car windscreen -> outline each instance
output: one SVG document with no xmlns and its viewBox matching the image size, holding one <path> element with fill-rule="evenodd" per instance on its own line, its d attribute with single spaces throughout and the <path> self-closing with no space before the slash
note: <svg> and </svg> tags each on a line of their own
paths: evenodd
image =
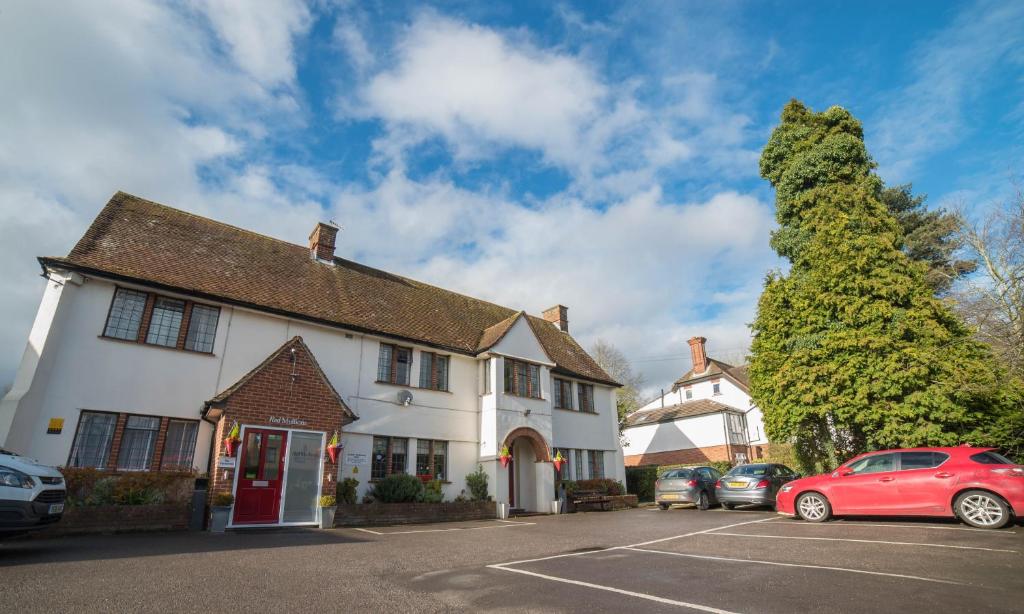
<svg viewBox="0 0 1024 614">
<path fill-rule="evenodd" d="M 677 470 L 670 470 L 663 473 L 660 477 L 660 479 L 685 479 L 691 477 L 691 472 L 687 469 L 679 469 Z"/>
<path fill-rule="evenodd" d="M 970 460 L 982 464 L 1014 464 L 1013 462 L 1004 456 L 993 451 L 988 451 L 975 454 L 970 457 Z"/>
<path fill-rule="evenodd" d="M 735 467 L 729 471 L 727 475 L 732 476 L 748 476 L 763 477 L 767 475 L 769 471 L 769 465 L 751 464 L 753 465 L 743 465 Z"/>
</svg>

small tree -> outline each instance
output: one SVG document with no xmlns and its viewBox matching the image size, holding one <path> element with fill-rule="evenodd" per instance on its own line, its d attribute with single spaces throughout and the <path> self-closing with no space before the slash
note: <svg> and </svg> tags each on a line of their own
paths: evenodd
<svg viewBox="0 0 1024 614">
<path fill-rule="evenodd" d="M 624 386 L 617 391 L 617 409 L 620 437 L 624 426 L 626 417 L 639 408 L 641 400 L 639 395 L 645 381 L 642 374 L 634 372 L 630 363 L 623 353 L 613 345 L 603 340 L 597 340 L 591 348 L 590 354 L 601 367 L 617 381 Z"/>
<path fill-rule="evenodd" d="M 466 476 L 466 482 L 469 489 L 472 500 L 477 501 L 489 500 L 488 476 L 481 465 L 478 465 L 478 469 Z"/>
</svg>

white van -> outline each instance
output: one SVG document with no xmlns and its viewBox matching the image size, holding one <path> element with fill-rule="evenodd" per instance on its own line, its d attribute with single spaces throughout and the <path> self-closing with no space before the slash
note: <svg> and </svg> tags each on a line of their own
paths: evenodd
<svg viewBox="0 0 1024 614">
<path fill-rule="evenodd" d="M 0 449 L 0 535 L 25 532 L 59 521 L 63 514 L 66 496 L 66 486 L 62 474 L 55 468 L 39 464 L 34 460 Z"/>
</svg>

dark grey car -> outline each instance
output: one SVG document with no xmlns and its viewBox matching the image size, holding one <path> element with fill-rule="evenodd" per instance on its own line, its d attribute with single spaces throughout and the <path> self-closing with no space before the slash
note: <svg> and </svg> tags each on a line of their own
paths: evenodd
<svg viewBox="0 0 1024 614">
<path fill-rule="evenodd" d="M 655 483 L 655 500 L 662 510 L 667 510 L 672 504 L 694 504 L 699 509 L 706 510 L 718 501 L 715 497 L 715 484 L 721 474 L 712 467 L 704 466 L 699 466 L 665 471 Z"/>
<path fill-rule="evenodd" d="M 715 489 L 717 497 L 725 509 L 733 509 L 736 505 L 751 504 L 774 506 L 778 489 L 784 484 L 801 476 L 782 464 L 757 463 L 736 466 L 719 480 Z"/>
</svg>

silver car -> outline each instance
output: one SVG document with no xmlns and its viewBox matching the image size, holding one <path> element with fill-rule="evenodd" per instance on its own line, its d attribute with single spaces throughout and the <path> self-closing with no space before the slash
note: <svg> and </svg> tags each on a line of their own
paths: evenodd
<svg viewBox="0 0 1024 614">
<path fill-rule="evenodd" d="M 662 510 L 667 510 L 672 504 L 694 504 L 698 509 L 705 510 L 717 502 L 714 486 L 721 474 L 712 467 L 704 466 L 693 467 L 669 470 L 663 473 L 655 483 L 655 500 Z"/>
<path fill-rule="evenodd" d="M 782 464 L 757 463 L 736 466 L 717 482 L 715 489 L 717 498 L 725 509 L 732 509 L 737 505 L 752 504 L 774 506 L 777 492 L 782 485 L 801 476 Z"/>
</svg>

